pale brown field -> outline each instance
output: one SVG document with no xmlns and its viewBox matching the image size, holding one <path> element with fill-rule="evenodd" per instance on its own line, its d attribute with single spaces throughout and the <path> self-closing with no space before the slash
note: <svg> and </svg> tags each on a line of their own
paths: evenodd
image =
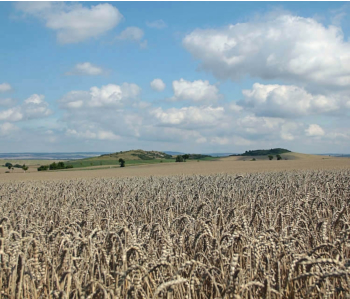
<svg viewBox="0 0 350 299">
<path fill-rule="evenodd" d="M 246 161 L 238 161 L 243 157 L 229 157 L 220 159 L 217 161 L 202 161 L 198 162 L 194 161 L 182 163 L 163 163 L 147 165 L 133 166 L 122 168 L 118 167 L 114 167 L 108 169 L 97 167 L 72 170 L 55 171 L 37 172 L 36 167 L 30 167 L 26 174 L 20 169 L 15 169 L 13 173 L 5 174 L 6 168 L 0 168 L 0 181 L 31 180 L 47 180 L 89 178 L 107 178 L 118 177 L 141 176 L 156 176 L 175 175 L 210 174 L 221 173 L 234 174 L 277 171 L 298 170 L 312 170 L 350 168 L 350 158 L 338 158 L 326 156 L 319 156 L 292 153 L 288 154 L 288 160 L 283 160 L 279 161 L 275 160 L 270 161 L 266 160 L 251 161 L 249 157 L 245 157 Z"/>
<path fill-rule="evenodd" d="M 14 181 L 0 182 L 0 298 L 73 298 L 169 298 L 173 299 L 248 298 L 347 298 L 350 291 L 350 189 L 349 184 L 350 170 L 348 168 L 316 171 L 304 170 L 245 174 L 241 176 L 227 174 L 179 176 L 161 176 L 122 178 L 107 178 L 50 180 L 55 173 L 45 173 L 51 178 L 41 181 Z M 347 160 L 321 160 L 317 164 L 289 164 L 285 161 L 253 162 L 238 162 L 226 160 L 219 162 L 174 165 L 175 172 L 202 172 L 210 166 L 209 171 L 225 170 L 247 172 L 250 166 L 250 171 L 302 167 L 348 167 Z M 144 169 L 143 175 L 170 171 L 165 165 L 160 167 L 149 166 L 134 168 L 139 172 Z M 98 170 L 84 173 L 100 174 Z M 135 171 L 127 168 L 121 171 Z M 67 172 L 70 176 L 76 172 Z"/>
</svg>

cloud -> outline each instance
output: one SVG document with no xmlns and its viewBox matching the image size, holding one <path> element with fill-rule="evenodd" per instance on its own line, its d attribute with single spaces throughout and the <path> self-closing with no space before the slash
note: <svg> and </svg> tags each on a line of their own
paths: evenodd
<svg viewBox="0 0 350 299">
<path fill-rule="evenodd" d="M 9 109 L 0 111 L 0 120 L 4 121 L 13 122 L 24 120 L 34 119 L 47 117 L 53 113 L 49 108 L 48 103 L 44 101 L 44 96 L 42 95 L 34 94 L 24 101 L 23 104 Z"/>
<path fill-rule="evenodd" d="M 137 27 L 128 27 L 120 33 L 120 34 L 117 38 L 121 40 L 138 41 L 139 41 L 143 38 L 144 34 L 143 30 Z"/>
<path fill-rule="evenodd" d="M 333 95 L 328 96 L 320 95 L 314 95 L 309 93 L 302 88 L 292 85 L 283 85 L 273 84 L 265 85 L 256 82 L 250 90 L 243 90 L 244 100 L 238 103 L 248 108 L 258 116 L 281 117 L 294 117 L 331 112 L 339 109 L 342 104 L 342 100 Z"/>
<path fill-rule="evenodd" d="M 57 33 L 57 39 L 61 44 L 76 43 L 81 42 L 90 38 L 94 38 L 98 37 L 117 26 L 123 18 L 123 17 L 117 8 L 112 5 L 106 3 L 95 5 L 97 6 L 86 7 L 80 4 L 74 3 L 44 2 L 40 3 L 36 2 L 16 2 L 16 8 L 27 15 L 31 15 L 45 21 L 46 27 L 56 31 Z"/>
<path fill-rule="evenodd" d="M 309 136 L 324 136 L 325 134 L 324 130 L 318 125 L 316 124 L 311 124 L 305 131 L 306 135 Z"/>
<path fill-rule="evenodd" d="M 6 123 L 0 124 L 0 136 L 7 136 L 12 134 L 18 130 L 18 127 L 8 122 L 4 122 Z"/>
<path fill-rule="evenodd" d="M 214 137 L 210 139 L 210 142 L 215 144 L 224 145 L 229 144 L 230 142 L 230 140 L 228 138 L 224 137 Z"/>
<path fill-rule="evenodd" d="M 104 72 L 102 68 L 94 65 L 89 62 L 83 62 L 85 63 L 80 63 L 76 64 L 72 71 L 66 73 L 66 75 L 89 75 L 91 76 L 100 75 Z"/>
<path fill-rule="evenodd" d="M 23 114 L 21 111 L 20 107 L 15 107 L 17 108 L 11 108 L 7 110 L 1 111 L 0 112 L 0 121 L 19 121 L 23 119 Z"/>
<path fill-rule="evenodd" d="M 229 109 L 235 112 L 239 112 L 243 110 L 244 109 L 241 105 L 240 107 L 236 102 L 231 102 L 229 106 Z"/>
<path fill-rule="evenodd" d="M 147 21 L 146 24 L 148 27 L 158 29 L 162 29 L 167 27 L 167 25 L 161 18 L 160 20 L 156 20 L 151 22 Z"/>
<path fill-rule="evenodd" d="M 121 107 L 129 101 L 135 100 L 140 95 L 141 89 L 138 85 L 131 83 L 123 83 L 122 85 L 108 84 L 99 88 L 95 86 L 91 87 L 89 91 L 72 91 L 63 96 L 59 101 L 62 108 L 67 109 L 95 108 L 114 107 Z"/>
<path fill-rule="evenodd" d="M 215 85 L 211 85 L 208 81 L 196 80 L 192 82 L 191 81 L 187 81 L 181 78 L 180 80 L 176 80 L 172 83 L 174 94 L 172 98 L 173 101 L 182 101 L 205 102 L 216 102 L 220 97 L 219 90 Z"/>
<path fill-rule="evenodd" d="M 68 129 L 66 132 L 67 135 L 85 139 L 89 139 L 108 140 L 117 140 L 121 138 L 113 133 L 114 132 L 108 131 L 104 131 L 100 130 L 96 132 L 90 131 L 91 130 L 83 131 L 77 131 L 73 129 Z"/>
<path fill-rule="evenodd" d="M 16 104 L 16 100 L 15 100 L 11 98 L 7 98 L 3 99 L 0 99 L 0 106 L 3 106 L 7 107 L 12 106 Z"/>
<path fill-rule="evenodd" d="M 172 108 L 164 110 L 160 107 L 155 109 L 151 111 L 151 115 L 152 115 L 157 119 L 159 124 L 167 126 L 181 125 L 183 127 L 193 127 L 193 125 L 200 127 L 211 126 L 218 122 L 219 120 L 223 118 L 225 112 L 223 107 L 218 107 L 214 108 L 210 106 L 203 107 L 199 107 L 189 106 L 191 107 L 176 108 Z"/>
<path fill-rule="evenodd" d="M 1 85 L 0 83 L 0 92 L 7 92 L 12 90 L 12 88 L 10 84 L 6 83 L 2 83 Z"/>
<path fill-rule="evenodd" d="M 156 79 L 154 79 L 150 84 L 151 88 L 156 91 L 160 91 L 159 92 L 164 90 L 166 86 L 162 80 L 158 78 Z"/>
<path fill-rule="evenodd" d="M 350 42 L 345 40 L 341 28 L 332 25 L 327 27 L 313 19 L 284 14 L 277 17 L 269 18 L 260 21 L 234 24 L 218 29 L 196 29 L 183 38 L 183 45 L 195 58 L 200 60 L 202 68 L 211 72 L 219 78 L 236 80 L 248 75 L 265 79 L 286 79 L 307 84 L 311 83 L 319 85 L 341 87 L 348 87 L 350 83 Z"/>
<path fill-rule="evenodd" d="M 120 33 L 121 34 L 117 36 L 117 39 L 121 40 L 134 42 L 138 42 L 141 48 L 143 49 L 147 47 L 147 40 L 144 40 L 142 41 L 144 34 L 143 30 L 137 27 L 128 27 Z"/>
</svg>

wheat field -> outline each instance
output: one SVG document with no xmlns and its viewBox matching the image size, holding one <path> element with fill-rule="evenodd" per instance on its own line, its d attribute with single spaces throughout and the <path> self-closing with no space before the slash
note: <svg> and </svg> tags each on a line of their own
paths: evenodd
<svg viewBox="0 0 350 299">
<path fill-rule="evenodd" d="M 348 298 L 350 268 L 349 169 L 331 170 L 272 172 L 237 175 L 222 174 L 181 176 L 80 179 L 1 182 L 0 187 L 0 282 L 1 298 L 209 298 Z"/>
</svg>

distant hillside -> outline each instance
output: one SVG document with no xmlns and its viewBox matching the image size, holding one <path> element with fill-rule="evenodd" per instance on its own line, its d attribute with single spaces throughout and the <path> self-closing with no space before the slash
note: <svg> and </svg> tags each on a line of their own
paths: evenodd
<svg viewBox="0 0 350 299">
<path fill-rule="evenodd" d="M 292 152 L 286 149 L 280 148 L 273 148 L 275 149 L 257 150 L 250 150 L 238 156 L 256 156 L 273 155 L 281 154 L 288 153 Z"/>
<path fill-rule="evenodd" d="M 169 155 L 175 156 L 179 155 L 183 155 L 186 153 L 181 152 L 171 151 L 165 151 L 163 152 Z"/>
<path fill-rule="evenodd" d="M 233 153 L 208 153 L 207 155 L 214 157 L 227 157 L 233 155 L 237 155 Z"/>
<path fill-rule="evenodd" d="M 173 157 L 172 156 L 163 152 L 155 151 L 146 151 L 139 149 L 138 150 L 122 151 L 119 152 L 102 155 L 98 158 L 118 159 L 121 158 L 125 160 L 145 160 L 164 159 L 170 159 Z"/>
<path fill-rule="evenodd" d="M 213 158 L 209 155 L 195 154 L 189 154 L 189 159 L 192 160 L 190 159 L 196 160 L 208 158 Z"/>
</svg>

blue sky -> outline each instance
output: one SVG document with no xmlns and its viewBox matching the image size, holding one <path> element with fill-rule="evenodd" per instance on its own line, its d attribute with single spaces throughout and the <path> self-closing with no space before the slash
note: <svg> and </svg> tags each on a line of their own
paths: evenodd
<svg viewBox="0 0 350 299">
<path fill-rule="evenodd" d="M 240 152 L 249 149 L 280 147 L 307 153 L 348 153 L 350 142 L 349 116 L 350 104 L 350 56 L 348 4 L 339 2 L 60 2 L 0 2 L 0 152 L 116 151 L 140 148 L 147 150 L 174 150 L 188 152 Z"/>
</svg>

